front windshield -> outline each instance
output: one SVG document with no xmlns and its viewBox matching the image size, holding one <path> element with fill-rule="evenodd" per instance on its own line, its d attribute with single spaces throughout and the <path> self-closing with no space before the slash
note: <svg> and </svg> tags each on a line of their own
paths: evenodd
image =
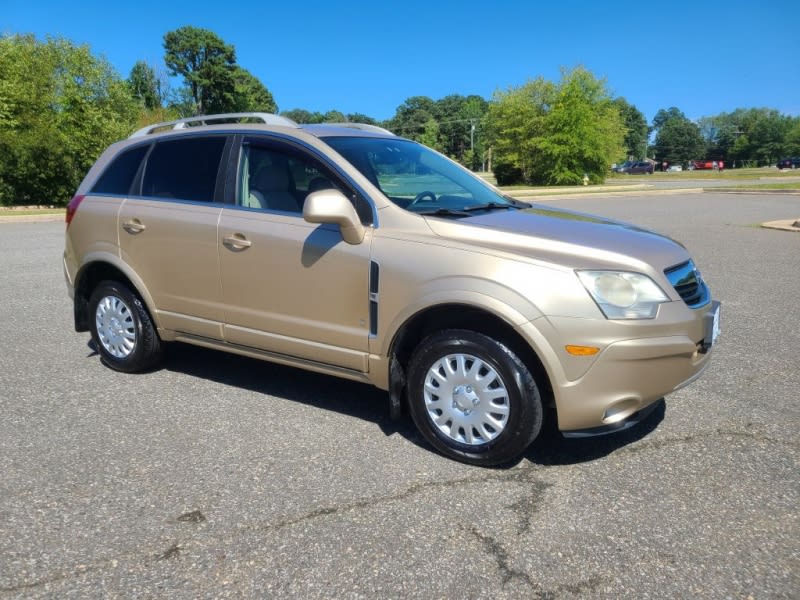
<svg viewBox="0 0 800 600">
<path fill-rule="evenodd" d="M 518 203 L 501 195 L 480 179 L 442 156 L 419 144 L 408 140 L 387 138 L 341 137 L 327 137 L 323 140 L 343 156 L 397 205 L 410 211 L 425 214 L 441 214 L 448 213 L 458 216 L 468 216 L 468 211 L 517 208 Z"/>
</svg>

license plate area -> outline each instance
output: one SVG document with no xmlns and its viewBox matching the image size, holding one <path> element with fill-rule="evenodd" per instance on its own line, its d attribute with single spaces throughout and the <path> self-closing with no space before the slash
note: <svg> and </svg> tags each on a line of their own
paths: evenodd
<svg viewBox="0 0 800 600">
<path fill-rule="evenodd" d="M 704 317 L 704 336 L 702 348 L 702 352 L 708 352 L 717 342 L 721 329 L 720 327 L 721 303 L 717 301 L 713 301 L 710 309 Z"/>
</svg>

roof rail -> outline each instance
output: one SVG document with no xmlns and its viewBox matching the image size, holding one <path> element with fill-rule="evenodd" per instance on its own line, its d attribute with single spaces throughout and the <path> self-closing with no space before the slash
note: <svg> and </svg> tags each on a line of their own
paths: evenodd
<svg viewBox="0 0 800 600">
<path fill-rule="evenodd" d="M 391 135 L 396 135 L 392 132 L 379 126 L 375 125 L 353 122 L 342 122 L 338 123 L 321 123 L 317 125 L 336 127 L 342 127 L 355 129 Z"/>
<path fill-rule="evenodd" d="M 158 130 L 170 128 L 171 129 L 182 129 L 193 126 L 213 124 L 214 122 L 244 119 L 258 119 L 264 124 L 298 128 L 297 124 L 289 118 L 269 113 L 257 112 L 245 112 L 241 113 L 232 113 L 209 115 L 201 115 L 149 125 L 138 130 L 129 136 L 130 138 L 143 137 Z"/>
</svg>

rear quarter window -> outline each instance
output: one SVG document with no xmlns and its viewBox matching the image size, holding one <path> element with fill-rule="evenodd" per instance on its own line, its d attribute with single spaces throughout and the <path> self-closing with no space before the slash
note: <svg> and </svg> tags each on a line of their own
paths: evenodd
<svg viewBox="0 0 800 600">
<path fill-rule="evenodd" d="M 141 163 L 150 145 L 143 145 L 122 152 L 116 156 L 98 179 L 92 189 L 90 193 L 101 194 L 128 195 Z"/>
<path fill-rule="evenodd" d="M 206 202 L 214 201 L 217 174 L 226 140 L 223 135 L 213 137 L 196 137 L 158 142 L 148 158 L 142 185 L 142 195 L 154 197 Z"/>
</svg>

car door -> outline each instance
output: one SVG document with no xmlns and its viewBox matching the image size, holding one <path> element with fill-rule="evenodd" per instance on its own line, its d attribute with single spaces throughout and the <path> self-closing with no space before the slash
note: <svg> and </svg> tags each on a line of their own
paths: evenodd
<svg viewBox="0 0 800 600">
<path fill-rule="evenodd" d="M 222 158 L 230 141 L 229 136 L 193 135 L 156 142 L 150 152 L 138 180 L 138 190 L 123 203 L 118 216 L 121 257 L 141 279 L 153 300 L 159 325 L 168 329 L 216 339 L 222 339 L 223 306 L 219 275 L 219 254 L 217 244 L 217 228 L 222 206 L 223 177 Z"/>
<path fill-rule="evenodd" d="M 369 325 L 369 284 L 371 227 L 362 243 L 353 246 L 344 241 L 337 225 L 307 223 L 302 216 L 303 201 L 309 193 L 332 186 L 351 194 L 345 182 L 307 150 L 286 142 L 253 138 L 246 141 L 240 146 L 234 203 L 223 208 L 219 229 L 219 245 L 223 299 L 225 308 L 225 340 L 231 343 L 362 372 L 367 372 Z"/>
</svg>

